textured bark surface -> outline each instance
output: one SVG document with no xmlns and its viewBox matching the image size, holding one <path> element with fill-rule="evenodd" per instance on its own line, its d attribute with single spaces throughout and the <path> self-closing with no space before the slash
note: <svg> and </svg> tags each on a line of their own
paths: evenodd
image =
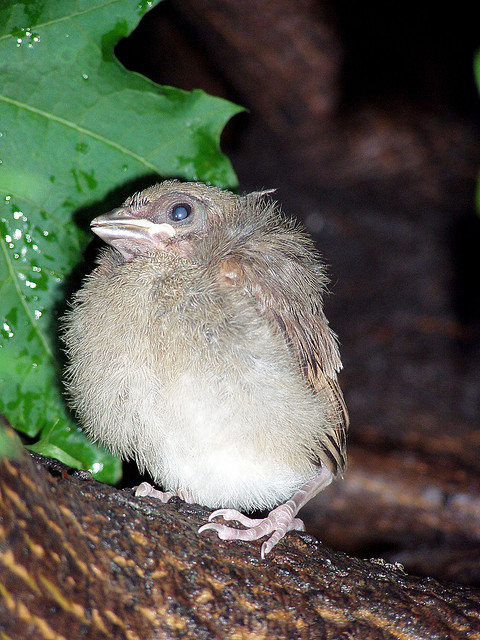
<svg viewBox="0 0 480 640">
<path fill-rule="evenodd" d="M 0 470 L 0 630 L 5 638 L 142 638 L 239 638 L 319 639 L 336 638 L 389 639 L 480 638 L 480 592 L 461 586 L 407 576 L 400 567 L 373 560 L 367 561 L 332 552 L 308 534 L 289 534 L 263 562 L 259 556 L 259 543 L 228 543 L 217 540 L 213 534 L 198 536 L 197 529 L 206 519 L 208 510 L 179 501 L 165 505 L 96 483 L 86 473 L 70 473 L 64 465 L 21 456 L 18 461 L 2 459 Z"/>
</svg>

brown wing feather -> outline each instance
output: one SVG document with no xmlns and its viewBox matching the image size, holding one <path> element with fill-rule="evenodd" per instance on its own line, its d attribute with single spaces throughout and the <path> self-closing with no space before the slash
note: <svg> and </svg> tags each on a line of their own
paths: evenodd
<svg viewBox="0 0 480 640">
<path fill-rule="evenodd" d="M 230 257 L 221 262 L 219 273 L 221 280 L 226 284 L 244 287 L 255 299 L 259 310 L 277 326 L 294 352 L 298 362 L 310 385 L 320 394 L 326 394 L 330 401 L 329 427 L 314 463 L 324 462 L 336 473 L 343 473 L 346 466 L 346 435 L 349 423 L 349 418 L 343 395 L 337 380 L 337 373 L 342 367 L 335 335 L 329 327 L 326 319 L 320 309 L 316 314 L 314 308 L 303 310 L 300 317 L 285 300 L 278 288 L 273 295 L 262 280 L 250 273 L 250 267 L 237 258 Z"/>
<path fill-rule="evenodd" d="M 294 351 L 297 358 L 309 383 L 316 391 L 329 397 L 331 410 L 329 418 L 330 428 L 326 435 L 325 452 L 334 471 L 344 472 L 346 464 L 346 435 L 349 423 L 347 408 L 337 378 L 337 372 L 342 368 L 335 336 L 328 326 L 326 319 L 310 313 L 302 314 L 301 318 L 293 311 L 284 307 L 280 309 L 274 306 L 267 310 L 285 336 L 289 344 Z"/>
<path fill-rule="evenodd" d="M 349 420 L 343 396 L 337 381 L 337 372 L 342 368 L 336 337 L 329 327 L 322 309 L 322 296 L 326 282 L 324 270 L 311 240 L 295 222 L 284 217 L 272 202 L 265 200 L 262 194 L 250 194 L 238 200 L 236 209 L 231 213 L 230 226 L 225 222 L 211 237 L 212 246 L 222 247 L 218 259 L 219 275 L 224 284 L 240 287 L 255 299 L 259 312 L 266 316 L 283 335 L 295 355 L 301 369 L 312 388 L 322 395 L 326 394 L 330 408 L 326 430 L 319 434 L 319 443 L 315 463 L 326 463 L 333 471 L 342 473 L 346 464 L 346 436 Z"/>
</svg>

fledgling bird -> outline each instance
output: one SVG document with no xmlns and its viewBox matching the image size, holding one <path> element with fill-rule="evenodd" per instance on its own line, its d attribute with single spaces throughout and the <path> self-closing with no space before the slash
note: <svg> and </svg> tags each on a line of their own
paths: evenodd
<svg viewBox="0 0 480 640">
<path fill-rule="evenodd" d="M 336 339 L 323 313 L 322 298 L 326 284 L 325 270 L 309 236 L 293 221 L 285 218 L 266 191 L 241 196 L 199 183 L 182 183 L 173 180 L 157 184 L 128 198 L 121 207 L 92 220 L 92 230 L 112 247 L 101 252 L 98 265 L 75 296 L 65 319 L 64 339 L 69 360 L 65 379 L 71 402 L 90 437 L 123 458 L 133 458 L 166 492 L 159 491 L 143 482 L 136 495 L 152 495 L 166 502 L 174 495 L 216 509 L 199 532 L 213 529 L 221 539 L 255 540 L 269 534 L 260 551 L 263 558 L 289 530 L 303 530 L 303 522 L 295 516 L 303 505 L 330 483 L 335 474 L 344 472 L 348 415 L 336 377 L 341 365 Z M 240 511 L 271 510 L 265 519 L 250 519 Z M 234 528 L 213 518 L 238 521 L 244 528 Z"/>
</svg>

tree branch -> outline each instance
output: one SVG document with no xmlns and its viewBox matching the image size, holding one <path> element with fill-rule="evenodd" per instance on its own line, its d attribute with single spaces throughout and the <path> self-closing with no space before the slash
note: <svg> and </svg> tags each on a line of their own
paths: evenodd
<svg viewBox="0 0 480 640">
<path fill-rule="evenodd" d="M 19 461 L 4 458 L 0 464 L 0 558 L 2 578 L 0 585 L 0 627 L 5 637 L 94 638 L 228 638 L 313 638 L 424 639 L 455 637 L 480 638 L 480 593 L 475 590 L 406 575 L 400 568 L 380 561 L 365 561 L 330 551 L 309 534 L 290 533 L 263 562 L 259 555 L 260 542 L 244 543 L 222 542 L 213 534 L 197 535 L 197 528 L 207 519 L 208 509 L 176 501 L 166 505 L 94 482 L 86 472 L 71 472 L 59 463 L 46 461 L 46 467 L 23 455 Z"/>
</svg>

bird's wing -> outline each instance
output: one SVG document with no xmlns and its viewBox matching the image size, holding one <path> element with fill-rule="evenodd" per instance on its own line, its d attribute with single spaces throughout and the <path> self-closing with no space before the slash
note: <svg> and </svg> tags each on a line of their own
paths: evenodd
<svg viewBox="0 0 480 640">
<path fill-rule="evenodd" d="M 349 418 L 344 398 L 337 379 L 337 373 L 341 368 L 341 364 L 336 337 L 322 313 L 316 313 L 311 309 L 302 309 L 299 313 L 290 308 L 274 302 L 265 312 L 271 316 L 284 335 L 288 343 L 294 352 L 308 382 L 317 392 L 328 397 L 330 401 L 329 429 L 326 435 L 325 452 L 334 471 L 343 471 L 346 465 L 346 435 L 349 423 Z"/>
<path fill-rule="evenodd" d="M 349 421 L 346 405 L 337 378 L 337 373 L 342 367 L 336 337 L 330 328 L 322 311 L 309 308 L 295 310 L 280 297 L 264 296 L 257 286 L 256 296 L 261 296 L 260 305 L 265 315 L 270 318 L 281 331 L 294 353 L 309 384 L 319 393 L 329 399 L 328 428 L 319 458 L 328 464 L 334 472 L 342 473 L 346 465 L 346 437 Z"/>
<path fill-rule="evenodd" d="M 349 421 L 347 409 L 337 378 L 337 372 L 342 368 L 336 337 L 330 328 L 322 310 L 318 295 L 307 296 L 311 303 L 303 306 L 293 304 L 288 296 L 282 290 L 281 282 L 276 283 L 260 277 L 257 263 L 256 268 L 244 260 L 230 257 L 222 262 L 221 269 L 222 280 L 226 283 L 243 287 L 255 300 L 257 307 L 282 334 L 293 351 L 300 366 L 310 386 L 329 400 L 330 414 L 327 422 L 328 426 L 319 449 L 317 463 L 325 462 L 334 472 L 342 473 L 346 465 L 346 437 Z"/>
</svg>

